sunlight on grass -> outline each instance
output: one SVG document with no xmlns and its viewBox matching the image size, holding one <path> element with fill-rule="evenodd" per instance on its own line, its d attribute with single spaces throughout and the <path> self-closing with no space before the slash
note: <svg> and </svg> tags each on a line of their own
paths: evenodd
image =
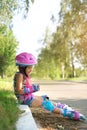
<svg viewBox="0 0 87 130">
<path fill-rule="evenodd" d="M 0 122 L 3 122 L 1 123 L 0 124 L 0 130 L 15 130 L 15 122 L 17 121 L 19 113 L 19 110 L 17 106 L 19 104 L 16 104 L 16 100 L 13 90 L 12 81 L 7 80 L 9 79 L 5 80 L 1 80 L 0 78 Z"/>
<path fill-rule="evenodd" d="M 75 77 L 73 78 L 69 78 L 66 80 L 74 81 L 78 81 L 79 82 L 83 81 L 87 81 L 87 77 Z"/>
</svg>

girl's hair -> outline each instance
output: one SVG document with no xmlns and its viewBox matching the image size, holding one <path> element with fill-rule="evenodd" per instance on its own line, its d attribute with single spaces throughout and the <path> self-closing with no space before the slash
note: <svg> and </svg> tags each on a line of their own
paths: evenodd
<svg viewBox="0 0 87 130">
<path fill-rule="evenodd" d="M 25 71 L 27 67 L 28 66 L 18 66 L 19 72 L 27 76 L 28 78 L 28 76 Z"/>
</svg>

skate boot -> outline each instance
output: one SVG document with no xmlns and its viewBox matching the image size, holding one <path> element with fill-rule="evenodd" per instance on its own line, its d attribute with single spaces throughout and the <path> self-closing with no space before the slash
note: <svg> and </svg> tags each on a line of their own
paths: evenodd
<svg viewBox="0 0 87 130">
<path fill-rule="evenodd" d="M 66 109 L 72 111 L 70 110 L 74 110 L 72 108 L 65 104 L 61 104 L 59 101 L 56 105 L 56 107 L 63 109 Z"/>
<path fill-rule="evenodd" d="M 74 120 L 80 120 L 85 121 L 86 119 L 86 117 L 77 111 L 74 110 L 70 111 L 66 109 L 63 109 L 63 116 L 66 117 L 67 117 Z"/>
<path fill-rule="evenodd" d="M 85 116 L 84 115 L 80 113 L 80 120 L 85 121 L 87 120 Z"/>
</svg>

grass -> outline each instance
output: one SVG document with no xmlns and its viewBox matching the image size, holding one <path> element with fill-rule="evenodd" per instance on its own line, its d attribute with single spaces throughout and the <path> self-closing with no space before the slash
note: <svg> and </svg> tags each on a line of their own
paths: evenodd
<svg viewBox="0 0 87 130">
<path fill-rule="evenodd" d="M 84 81 L 82 82 L 86 81 L 85 82 L 87 81 L 87 77 L 77 77 L 73 78 L 69 78 L 66 80 L 73 81 L 77 81 L 79 82 Z"/>
<path fill-rule="evenodd" d="M 17 121 L 19 114 L 19 110 L 17 106 L 19 104 L 16 104 L 16 100 L 15 96 L 13 92 L 12 80 L 7 80 L 9 79 L 5 80 L 3 79 L 2 81 L 0 78 L 0 130 L 13 130 L 17 129 L 15 127 L 15 122 Z"/>
</svg>

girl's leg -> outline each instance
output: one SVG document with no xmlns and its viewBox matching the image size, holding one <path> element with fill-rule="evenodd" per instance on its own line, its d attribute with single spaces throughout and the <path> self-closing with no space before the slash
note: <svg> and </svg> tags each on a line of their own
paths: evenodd
<svg viewBox="0 0 87 130">
<path fill-rule="evenodd" d="M 73 109 L 69 106 L 65 104 L 61 104 L 60 102 L 55 104 L 55 105 L 57 105 L 55 106 L 61 109 L 64 117 L 65 116 L 66 116 L 72 119 L 76 120 L 80 120 L 80 119 L 84 121 L 85 119 L 86 121 L 86 117 L 84 115 L 77 111 Z"/>
<path fill-rule="evenodd" d="M 50 101 L 46 95 L 42 96 L 35 96 L 33 101 L 32 102 L 31 107 L 41 107 L 46 110 L 52 112 L 60 114 L 61 112 L 59 108 L 55 107 L 55 105 Z"/>
<path fill-rule="evenodd" d="M 73 110 L 69 105 L 60 103 L 60 102 L 56 103 L 55 102 L 56 107 L 63 109 L 72 110 Z"/>
<path fill-rule="evenodd" d="M 32 100 L 32 104 L 29 106 L 34 107 L 41 107 L 42 106 L 43 98 L 40 96 L 35 96 L 33 102 Z"/>
<path fill-rule="evenodd" d="M 80 113 L 76 111 L 71 109 L 71 110 L 64 108 L 58 108 L 56 105 L 56 103 L 52 103 L 48 98 L 41 96 L 35 96 L 33 101 L 31 105 L 33 107 L 43 107 L 45 110 L 56 113 L 61 114 L 65 117 L 67 117 L 71 119 L 77 120 L 81 120 L 80 119 L 84 121 L 85 120 L 86 120 L 85 116 Z"/>
</svg>

